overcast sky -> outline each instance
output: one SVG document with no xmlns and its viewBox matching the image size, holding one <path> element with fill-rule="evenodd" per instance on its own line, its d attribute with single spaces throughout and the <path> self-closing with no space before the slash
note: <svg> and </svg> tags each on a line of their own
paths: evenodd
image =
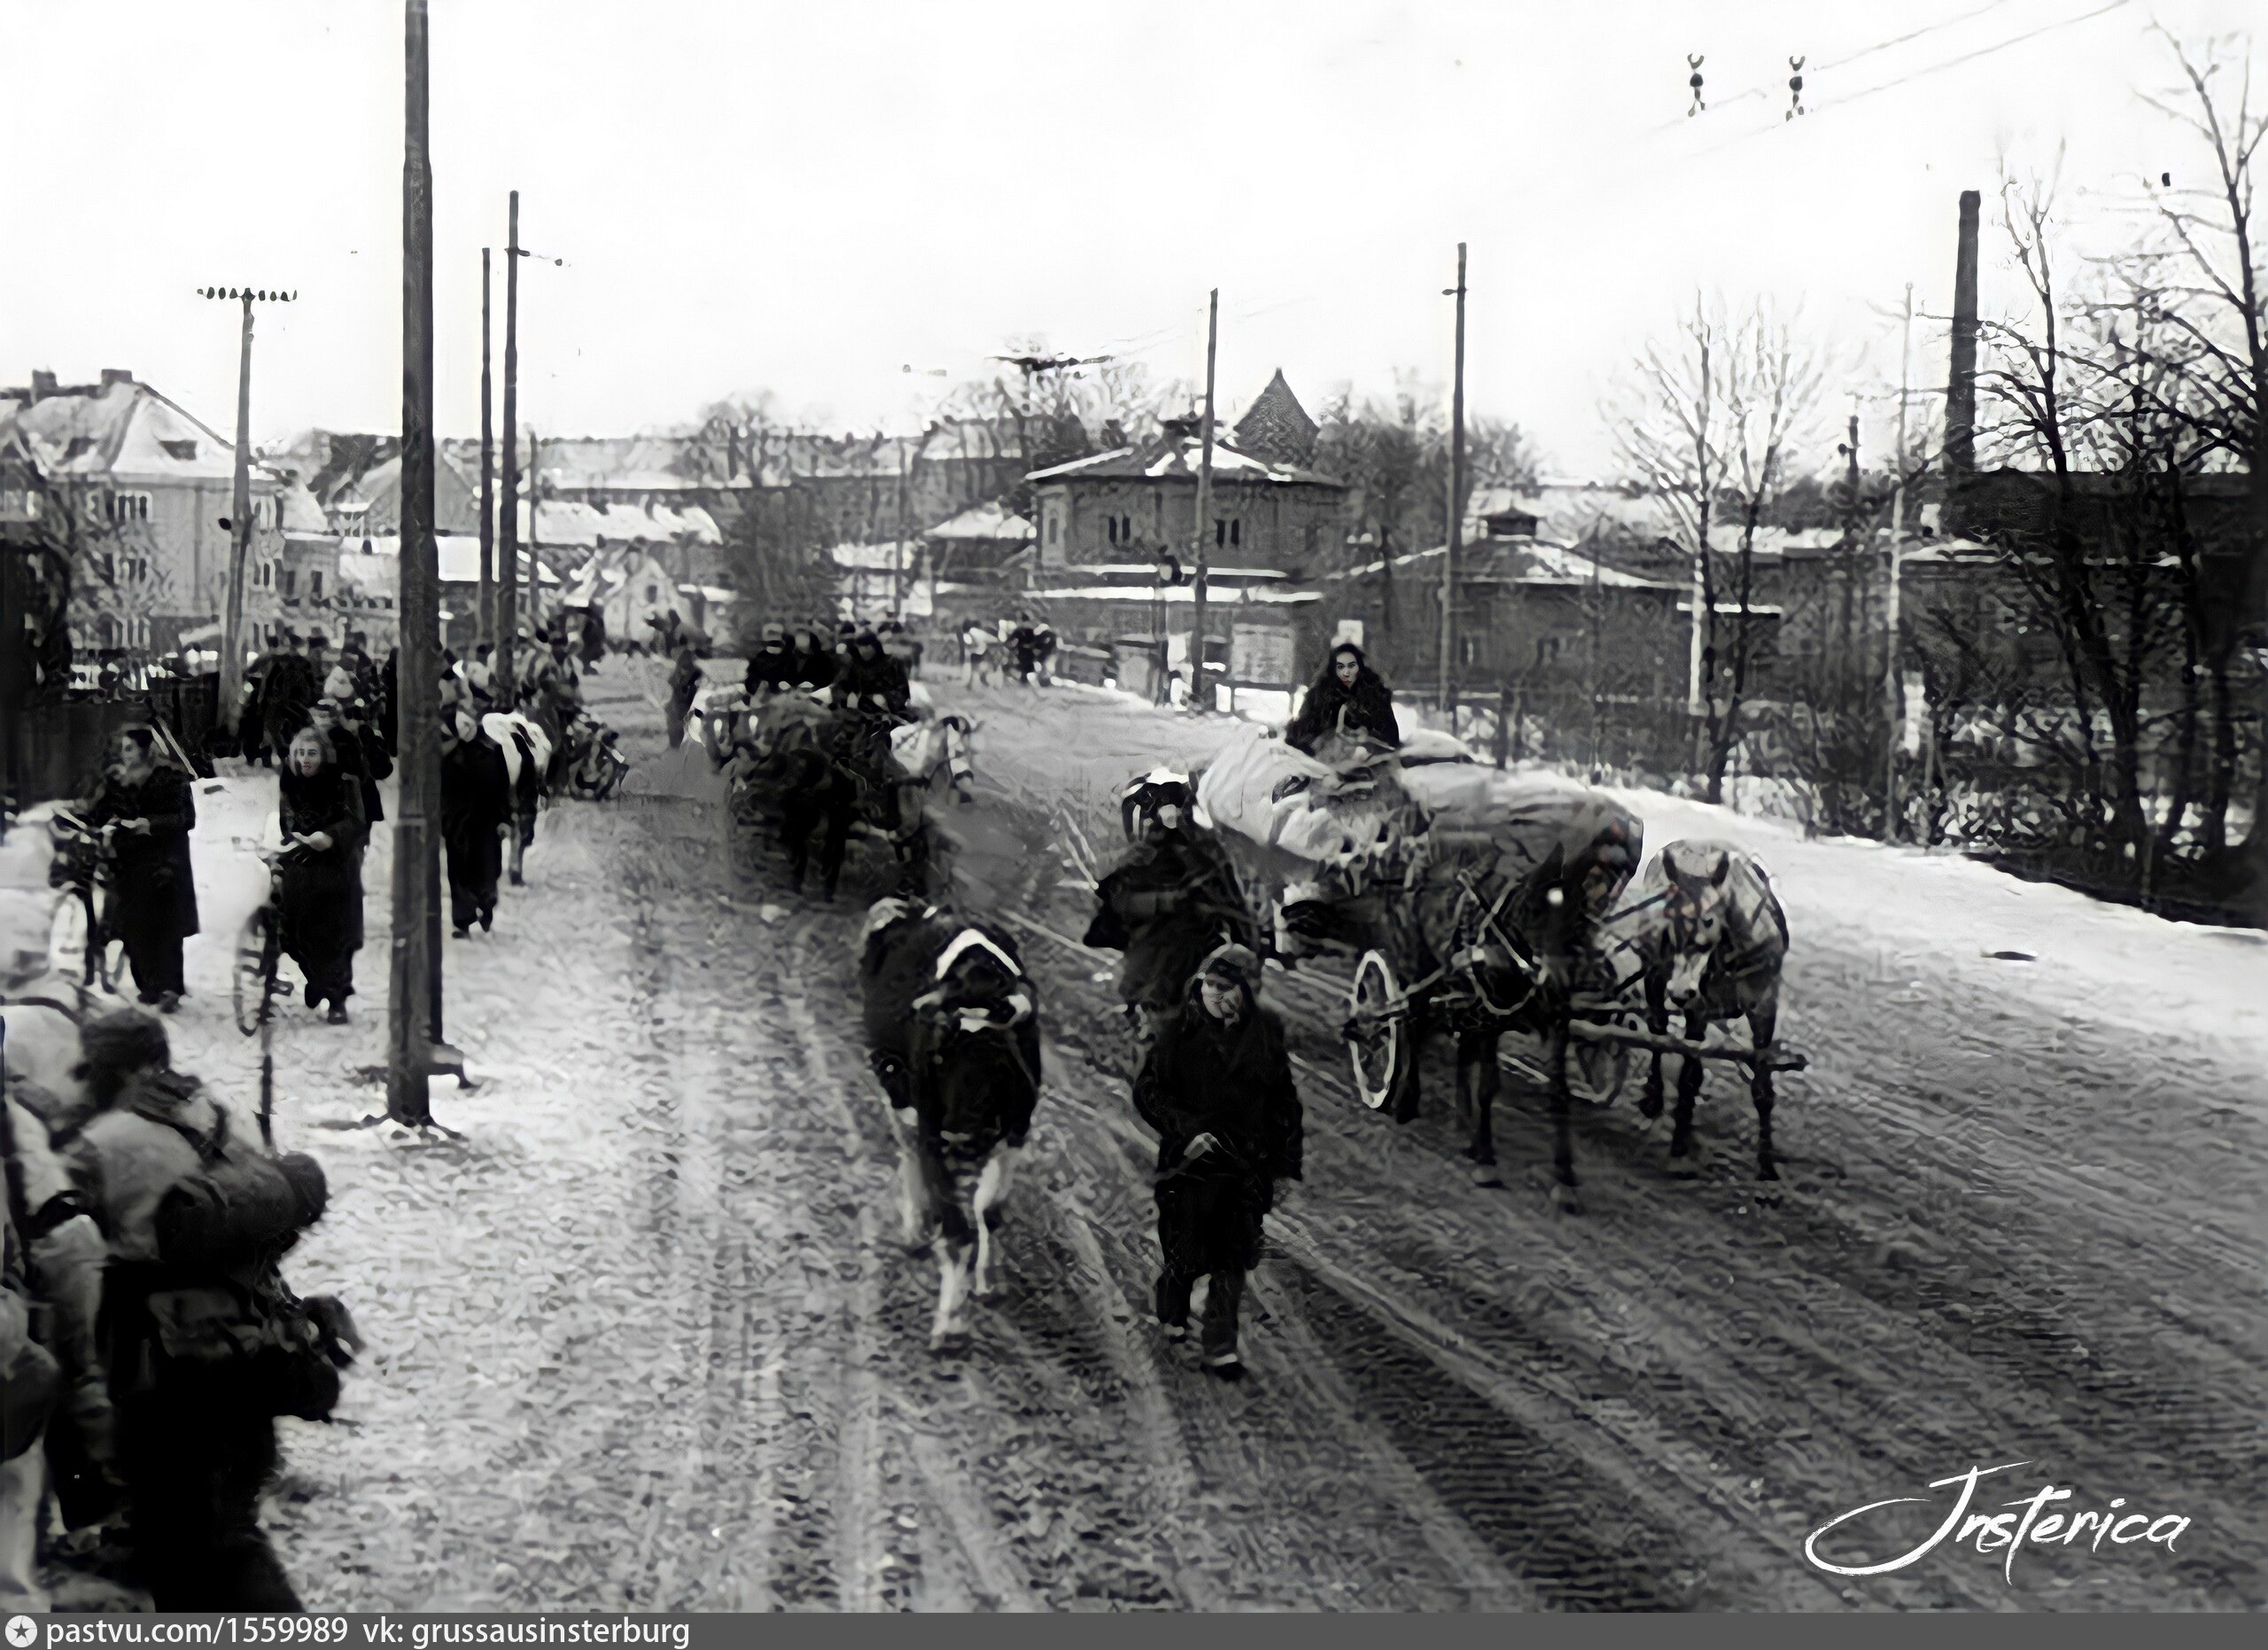
<svg viewBox="0 0 2268 1650">
<path fill-rule="evenodd" d="M 522 191 L 522 304 L 523 421 L 547 435 L 624 432 L 682 423 L 718 396 L 770 389 L 788 409 L 839 429 L 916 424 L 948 380 L 984 371 L 1011 336 L 1140 359 L 1160 380 L 1202 378 L 1205 291 L 1221 288 L 1220 400 L 1232 415 L 1279 364 L 1312 409 L 1338 385 L 1387 392 L 1398 369 L 1447 384 L 1456 243 L 1470 242 L 1469 406 L 1526 424 L 1557 470 L 1604 473 L 1610 457 L 1597 405 L 1634 348 L 1697 286 L 1802 299 L 1812 327 L 1895 374 L 1896 332 L 1876 315 L 1911 282 L 1929 311 L 1948 304 L 1958 191 L 1992 188 L 2000 153 L 2044 167 L 2063 142 L 2069 211 L 2098 214 L 2135 174 L 2197 173 L 2199 154 L 2134 98 L 2171 70 L 2151 20 L 2191 35 L 2245 27 L 2255 9 L 2231 0 L 1902 0 L 1896 4 L 1228 1 L 1176 6 L 1010 0 L 432 0 L 439 424 L 446 434 L 478 432 L 480 245 L 502 244 L 508 189 Z M 399 427 L 402 7 L 391 0 L 0 0 L 0 65 L 16 160 L 0 173 L 0 385 L 44 367 L 74 382 L 124 366 L 226 432 L 234 426 L 235 314 L 191 293 L 203 283 L 297 287 L 299 303 L 260 316 L 252 411 L 255 439 Z M 1942 333 L 1916 330 L 1916 382 L 1943 385 Z M 1687 119 L 1687 53 L 1705 53 L 1709 112 Z M 1783 120 L 1792 54 L 1805 55 L 1806 116 Z"/>
</svg>

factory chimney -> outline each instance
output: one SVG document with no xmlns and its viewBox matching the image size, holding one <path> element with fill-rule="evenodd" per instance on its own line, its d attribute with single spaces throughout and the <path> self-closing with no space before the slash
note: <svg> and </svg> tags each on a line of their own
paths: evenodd
<svg viewBox="0 0 2268 1650">
<path fill-rule="evenodd" d="M 1944 445 L 1945 467 L 1949 479 L 1974 471 L 1977 408 L 1977 346 L 1978 328 L 1978 255 L 1980 196 L 1977 191 L 1963 191 L 1960 198 L 1959 233 Z"/>
</svg>

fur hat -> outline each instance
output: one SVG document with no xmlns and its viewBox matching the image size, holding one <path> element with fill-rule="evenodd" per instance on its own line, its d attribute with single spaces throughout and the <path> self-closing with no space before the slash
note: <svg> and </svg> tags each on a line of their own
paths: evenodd
<svg viewBox="0 0 2268 1650">
<path fill-rule="evenodd" d="M 164 1025 L 157 1017 L 138 1008 L 121 1008 L 109 1012 L 85 1025 L 81 1031 L 81 1061 L 75 1074 L 82 1076 L 95 1070 L 123 1074 L 148 1065 L 169 1066 L 171 1046 Z"/>
<path fill-rule="evenodd" d="M 1240 944 L 1230 942 L 1223 945 L 1208 955 L 1199 970 L 1200 977 L 1213 977 L 1225 978 L 1232 983 L 1255 988 L 1261 977 L 1261 963 L 1254 953 Z"/>
</svg>

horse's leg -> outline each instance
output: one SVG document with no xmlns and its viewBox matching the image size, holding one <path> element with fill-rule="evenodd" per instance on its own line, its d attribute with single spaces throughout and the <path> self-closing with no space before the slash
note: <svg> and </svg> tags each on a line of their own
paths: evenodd
<svg viewBox="0 0 2268 1650">
<path fill-rule="evenodd" d="M 1004 1144 L 994 1147 L 980 1175 L 974 1200 L 975 1252 L 973 1287 L 976 1299 L 990 1300 L 997 1294 L 991 1271 L 995 1250 L 994 1213 L 1008 1192 L 1014 1164 L 1014 1148 Z"/>
<path fill-rule="evenodd" d="M 1550 1094 L 1554 1134 L 1554 1205 L 1563 1212 L 1575 1215 L 1582 1211 L 1572 1150 L 1571 1096 L 1566 1076 L 1570 1038 L 1568 1016 L 1564 1009 L 1556 1016 L 1549 1035 Z"/>
<path fill-rule="evenodd" d="M 1489 1029 L 1463 1031 L 1456 1039 L 1459 1094 L 1465 1098 L 1472 1115 L 1472 1136 L 1466 1153 L 1475 1165 L 1475 1184 L 1485 1187 L 1502 1186 L 1493 1140 L 1493 1106 L 1499 1090 L 1497 1048 L 1500 1033 Z"/>
<path fill-rule="evenodd" d="M 823 844 L 821 862 L 823 898 L 830 900 L 835 897 L 844 861 L 852 819 L 853 799 L 844 786 L 830 800 L 827 813 L 827 835 Z"/>
<path fill-rule="evenodd" d="M 1780 1179 L 1775 1162 L 1771 1117 L 1775 1101 L 1774 1074 L 1770 1067 L 1760 1061 L 1751 1068 L 1751 1090 L 1759 1125 L 1759 1179 L 1770 1181 Z M 1760 1051 L 1769 1048 L 1776 1032 L 1777 988 L 1775 982 L 1748 1016 L 1752 1047 Z"/>
<path fill-rule="evenodd" d="M 1669 1021 L 1666 1001 L 1667 974 L 1665 970 L 1650 967 L 1643 978 L 1647 1025 L 1654 1037 L 1666 1037 Z M 1649 1120 L 1658 1119 L 1663 1110 L 1662 1052 L 1658 1048 L 1650 1050 L 1648 1074 L 1639 1109 L 1641 1116 Z"/>
<path fill-rule="evenodd" d="M 810 838 L 818 821 L 818 807 L 804 793 L 798 791 L 789 793 L 783 805 L 781 825 L 782 844 L 788 855 L 791 888 L 799 893 L 808 864 Z"/>
<path fill-rule="evenodd" d="M 1695 1105 L 1704 1081 L 1704 1062 L 1697 1055 L 1682 1055 L 1670 1155 L 1674 1159 L 1688 1156 L 1692 1149 L 1692 1122 Z M 1683 1036 L 1687 1042 L 1698 1045 L 1705 1034 L 1706 1020 L 1698 1011 L 1689 1011 L 1685 1015 Z"/>
<path fill-rule="evenodd" d="M 913 1111 L 909 1108 L 902 1110 L 892 1105 L 889 1118 L 898 1155 L 898 1197 L 903 1240 L 910 1253 L 919 1254 L 929 1248 L 936 1221 L 928 1195 Z"/>
<path fill-rule="evenodd" d="M 1400 1070 L 1394 1076 L 1395 1088 L 1387 1103 L 1392 1116 L 1399 1125 L 1415 1121 L 1419 1114 L 1420 1091 L 1418 1074 L 1425 1037 L 1430 1028 L 1430 1014 L 1426 1000 L 1422 995 L 1409 1003 L 1404 1013 L 1402 1033 L 1405 1049 Z"/>
</svg>

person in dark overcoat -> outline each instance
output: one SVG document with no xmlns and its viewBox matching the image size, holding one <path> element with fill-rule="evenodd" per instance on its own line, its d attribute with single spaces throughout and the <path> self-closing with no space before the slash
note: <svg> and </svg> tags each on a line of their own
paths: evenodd
<svg viewBox="0 0 2268 1650">
<path fill-rule="evenodd" d="M 378 740 L 355 717 L 356 706 L 327 694 L 312 707 L 311 723 L 330 746 L 341 767 L 354 774 L 361 798 L 366 829 L 384 820 L 378 781 L 392 774 L 392 764 Z M 333 685 L 341 685 L 335 672 Z"/>
<path fill-rule="evenodd" d="M 1164 1022 L 1134 1085 L 1136 1109 L 1161 1137 L 1155 1194 L 1163 1263 L 1154 1296 L 1157 1316 L 1169 1341 L 1184 1338 L 1193 1285 L 1200 1276 L 1211 1280 L 1200 1331 L 1200 1355 L 1208 1372 L 1233 1381 L 1243 1373 L 1238 1346 L 1239 1312 L 1247 1275 L 1261 1258 L 1263 1217 L 1275 1203 L 1277 1182 L 1302 1178 L 1303 1119 L 1279 1019 L 1258 1003 L 1259 960 L 1244 946 L 1228 944 L 1207 957 L 1178 1011 Z"/>
<path fill-rule="evenodd" d="M 815 623 L 805 623 L 794 627 L 788 672 L 790 684 L 797 689 L 814 689 L 828 688 L 833 683 L 840 665 L 835 653 L 825 640 L 825 628 Z"/>
<path fill-rule="evenodd" d="M 666 729 L 670 749 L 681 747 L 691 711 L 703 678 L 693 644 L 687 641 L 678 649 L 668 683 L 669 696 L 665 709 Z"/>
<path fill-rule="evenodd" d="M 1161 769 L 1135 782 L 1126 794 L 1126 807 L 1140 833 L 1122 860 L 1097 885 L 1098 910 L 1083 943 L 1123 953 L 1118 985 L 1129 1017 L 1144 1038 L 1153 1034 L 1160 1019 L 1177 1010 L 1199 963 L 1225 939 L 1249 946 L 1256 943 L 1254 926 L 1224 846 L 1188 818 L 1195 796 L 1185 776 Z"/>
<path fill-rule="evenodd" d="M 464 938 L 476 921 L 485 932 L 492 926 L 502 864 L 502 842 L 514 814 L 509 772 L 501 747 L 488 738 L 472 715 L 461 710 L 444 716 L 442 724 L 440 821 L 448 883 L 453 938 Z"/>
<path fill-rule="evenodd" d="M 274 658 L 264 679 L 260 699 L 263 736 L 267 748 L 281 759 L 299 728 L 307 723 L 314 703 L 320 696 L 321 680 L 298 638 L 293 636 L 291 648 Z"/>
<path fill-rule="evenodd" d="M 1402 740 L 1389 691 L 1382 678 L 1368 665 L 1361 648 L 1344 641 L 1334 647 L 1325 668 L 1309 689 L 1300 712 L 1285 730 L 1285 743 L 1311 756 L 1323 738 L 1340 731 L 1342 712 L 1347 732 L 1364 735 L 1388 749 L 1399 749 Z"/>
<path fill-rule="evenodd" d="M 97 828 L 109 827 L 117 876 L 105 910 L 123 941 L 140 1000 L 170 1014 L 184 992 L 182 941 L 200 930 L 189 837 L 197 821 L 190 775 L 159 757 L 155 733 L 147 726 L 135 725 L 120 730 L 117 761 L 83 817 Z"/>
<path fill-rule="evenodd" d="M 280 899 L 283 948 L 306 977 L 305 999 L 310 1009 L 328 1001 L 330 1023 L 346 1023 L 346 999 L 353 993 L 353 959 L 364 939 L 361 853 L 367 837 L 359 779 L 344 767 L 321 734 L 311 725 L 293 735 L 279 784 L 279 819 L 287 852 L 282 864 Z"/>
</svg>

